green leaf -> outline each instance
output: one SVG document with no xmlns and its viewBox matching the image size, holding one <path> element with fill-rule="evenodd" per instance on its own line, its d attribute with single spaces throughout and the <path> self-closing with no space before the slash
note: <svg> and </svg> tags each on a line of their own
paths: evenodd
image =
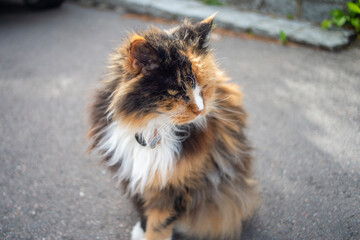
<svg viewBox="0 0 360 240">
<path fill-rule="evenodd" d="M 287 37 L 285 33 L 281 30 L 279 34 L 279 36 L 280 40 L 283 45 L 287 42 Z"/>
<path fill-rule="evenodd" d="M 333 19 L 333 20 L 338 27 L 342 27 L 346 22 L 346 16 L 344 16 L 337 18 Z"/>
<path fill-rule="evenodd" d="M 358 32 L 360 32 L 360 18 L 352 18 L 354 19 L 350 19 L 352 20 L 350 21 L 353 26 L 355 27 L 355 31 Z"/>
<path fill-rule="evenodd" d="M 330 14 L 332 17 L 333 18 L 339 18 L 345 15 L 342 10 L 336 9 L 332 10 L 331 10 Z"/>
<path fill-rule="evenodd" d="M 350 2 L 347 2 L 347 4 L 349 11 L 359 14 L 360 14 L 360 7 L 354 3 Z"/>
<path fill-rule="evenodd" d="M 334 9 L 330 11 L 331 19 L 327 19 L 323 21 L 322 20 L 321 27 L 325 29 L 332 27 L 334 24 L 339 27 L 342 27 L 346 25 L 348 27 L 353 27 L 356 32 L 360 35 L 360 0 L 354 1 L 355 0 L 352 1 L 348 0 L 347 3 L 348 10 L 345 12 L 339 9 Z"/>
<path fill-rule="evenodd" d="M 325 20 L 323 20 L 321 24 L 321 26 L 323 29 L 327 29 L 331 27 L 332 27 L 332 21 L 327 19 Z"/>
<path fill-rule="evenodd" d="M 354 18 L 356 17 L 357 13 L 349 11 L 349 17 Z"/>
</svg>

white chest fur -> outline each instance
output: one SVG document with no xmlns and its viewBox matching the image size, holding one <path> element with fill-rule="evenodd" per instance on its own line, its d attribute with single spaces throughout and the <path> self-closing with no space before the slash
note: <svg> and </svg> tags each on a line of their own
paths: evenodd
<svg viewBox="0 0 360 240">
<path fill-rule="evenodd" d="M 142 131 L 145 140 L 149 139 L 153 136 L 155 128 L 161 136 L 161 140 L 153 150 L 148 146 L 142 146 L 136 141 L 135 136 L 136 132 L 128 127 L 117 122 L 113 122 L 105 129 L 103 131 L 104 136 L 98 145 L 98 149 L 104 152 L 104 157 L 109 157 L 108 165 L 111 166 L 121 162 L 121 166 L 115 176 L 120 181 L 125 179 L 129 180 L 129 186 L 132 193 L 143 191 L 146 185 L 154 176 L 155 172 L 159 174 L 162 184 L 165 184 L 168 176 L 172 173 L 174 163 L 179 155 L 181 146 L 180 142 L 175 135 L 172 126 L 166 125 L 167 119 L 158 119 L 151 120 L 148 124 Z"/>
</svg>

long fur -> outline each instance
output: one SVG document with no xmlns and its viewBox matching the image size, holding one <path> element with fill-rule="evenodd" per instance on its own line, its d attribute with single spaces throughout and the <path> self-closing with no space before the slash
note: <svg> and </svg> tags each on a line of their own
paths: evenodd
<svg viewBox="0 0 360 240">
<path fill-rule="evenodd" d="M 242 96 L 236 85 L 228 83 L 225 75 L 216 64 L 208 47 L 208 36 L 212 26 L 213 16 L 197 24 L 192 24 L 187 21 L 172 30 L 164 31 L 154 28 L 142 33 L 134 33 L 115 51 L 110 60 L 109 73 L 98 90 L 90 112 L 91 126 L 88 136 L 91 140 L 90 148 L 99 151 L 107 165 L 124 188 L 139 213 L 146 240 L 161 240 L 170 239 L 174 232 L 199 239 L 231 239 L 237 237 L 241 232 L 242 221 L 251 216 L 259 203 L 259 194 L 257 182 L 253 179 L 251 149 L 244 133 L 246 122 L 246 113 L 242 107 Z M 139 235 L 138 224 L 133 233 Z"/>
</svg>

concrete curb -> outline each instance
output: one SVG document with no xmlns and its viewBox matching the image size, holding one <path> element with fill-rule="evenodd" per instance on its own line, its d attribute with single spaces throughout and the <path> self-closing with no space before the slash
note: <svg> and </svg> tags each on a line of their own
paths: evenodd
<svg viewBox="0 0 360 240">
<path fill-rule="evenodd" d="M 222 28 L 228 29 L 240 32 L 250 32 L 256 35 L 278 39 L 281 30 L 286 34 L 288 40 L 295 42 L 309 45 L 331 50 L 339 49 L 349 44 L 355 32 L 343 29 L 331 30 L 325 30 L 309 22 L 290 20 L 281 18 L 277 18 L 256 13 L 240 11 L 235 8 L 224 6 L 209 6 L 194 0 L 105 0 L 105 2 L 114 6 L 122 6 L 128 11 L 141 14 L 146 14 L 167 19 L 181 20 L 185 18 L 189 18 L 195 21 L 199 21 L 218 11 L 215 20 L 216 25 Z"/>
</svg>

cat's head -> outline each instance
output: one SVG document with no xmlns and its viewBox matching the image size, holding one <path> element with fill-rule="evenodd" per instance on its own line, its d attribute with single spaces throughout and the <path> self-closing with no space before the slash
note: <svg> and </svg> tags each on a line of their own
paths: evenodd
<svg viewBox="0 0 360 240">
<path fill-rule="evenodd" d="M 120 49 L 112 56 L 112 67 L 122 75 L 114 92 L 110 106 L 110 110 L 114 113 L 114 117 L 133 125 L 140 126 L 151 120 L 160 116 L 165 116 L 173 123 L 179 125 L 195 122 L 207 115 L 213 97 L 218 71 L 212 57 L 211 52 L 208 48 L 209 34 L 212 28 L 214 15 L 194 25 L 187 21 L 179 26 L 169 30 L 160 30 L 154 27 L 144 32 L 131 35 Z"/>
</svg>

